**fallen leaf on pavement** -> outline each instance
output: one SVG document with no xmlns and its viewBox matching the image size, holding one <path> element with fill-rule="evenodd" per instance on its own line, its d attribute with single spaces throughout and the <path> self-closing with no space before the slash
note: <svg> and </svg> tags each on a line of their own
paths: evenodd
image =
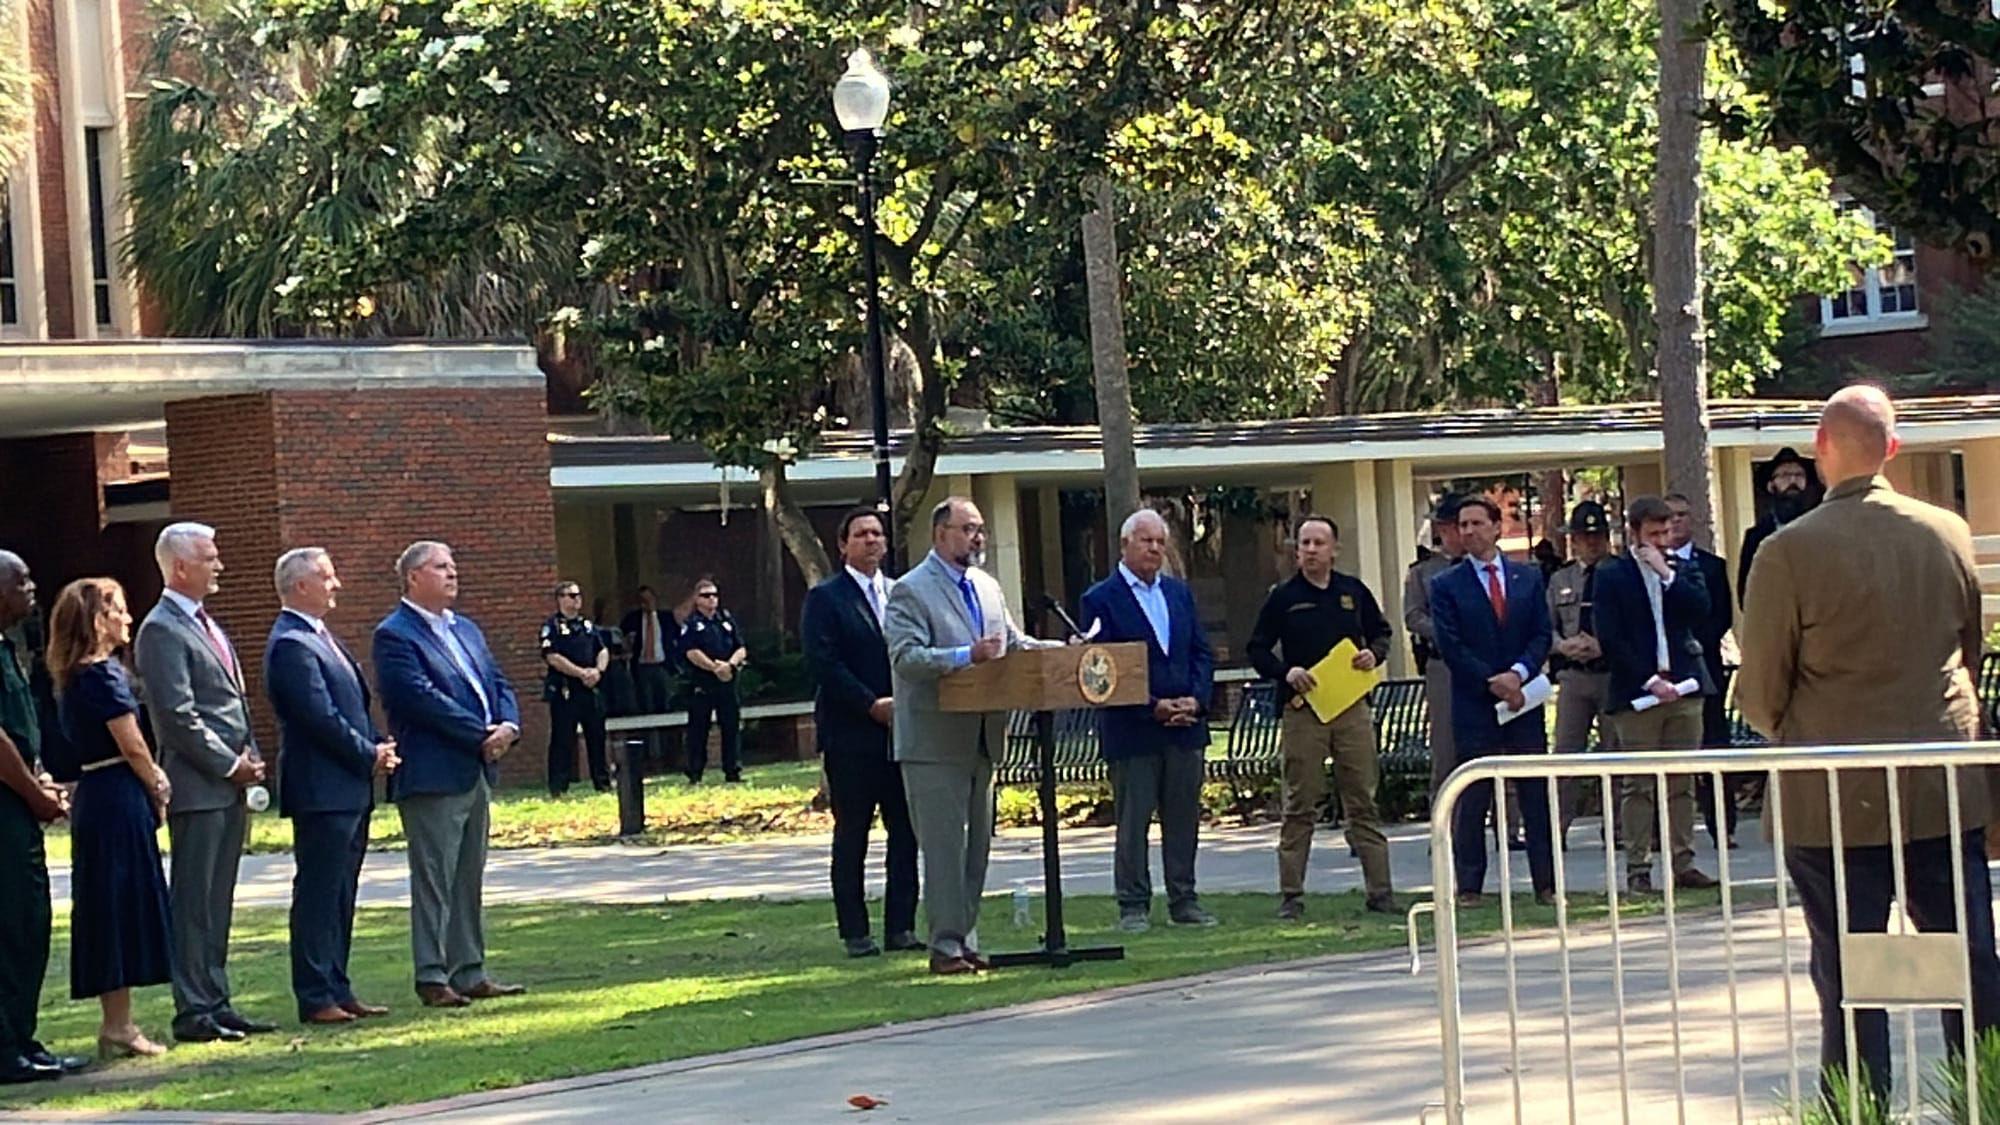
<svg viewBox="0 0 2000 1125">
<path fill-rule="evenodd" d="M 877 1098 L 867 1094 L 856 1094 L 847 1099 L 849 1105 L 857 1110 L 868 1111 L 888 1104 L 887 1099 Z"/>
</svg>

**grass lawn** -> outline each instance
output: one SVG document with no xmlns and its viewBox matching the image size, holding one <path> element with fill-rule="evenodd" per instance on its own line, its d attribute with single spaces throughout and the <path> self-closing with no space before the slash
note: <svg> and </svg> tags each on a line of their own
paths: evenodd
<svg viewBox="0 0 2000 1125">
<path fill-rule="evenodd" d="M 1109 896 L 1068 899 L 1072 944 L 1123 943 L 1129 959 L 1056 970 L 1020 967 L 977 977 L 931 978 L 921 953 L 852 961 L 841 955 L 828 903 L 709 902 L 641 907 L 567 903 L 492 907 L 487 912 L 488 958 L 497 978 L 530 985 L 529 995 L 452 1011 L 422 1009 L 410 993 L 406 910 L 385 908 L 360 911 L 352 967 L 361 997 L 393 1006 L 392 1016 L 334 1028 L 300 1029 L 289 994 L 284 912 L 270 907 L 237 911 L 231 966 L 237 1002 L 248 1013 L 285 1022 L 284 1030 L 237 1045 L 178 1046 L 162 1059 L 121 1062 L 50 1085 L 0 1091 L 0 1109 L 352 1111 L 587 1073 L 1244 965 L 1396 947 L 1405 941 L 1402 920 L 1365 913 L 1359 893 L 1313 896 L 1306 924 L 1278 924 L 1269 894 L 1207 895 L 1202 900 L 1224 923 L 1206 931 L 1163 926 L 1139 935 L 1118 934 Z M 85 1052 L 94 1040 L 97 1005 L 67 1001 L 67 916 L 60 916 L 40 1035 L 58 1051 Z M 1036 931 L 1012 929 L 1004 896 L 987 904 L 989 951 L 1029 947 Z M 172 1011 L 168 988 L 142 989 L 136 1011 L 141 1027 L 164 1041 Z M 1498 903 L 1461 915 L 1461 932 L 1473 934 L 1498 928 Z M 1549 926 L 1554 914 L 1523 898 L 1515 911 L 1519 926 Z M 1574 895 L 1570 915 L 1579 922 L 1604 915 L 1603 899 Z M 1680 905 L 1695 910 L 1719 901 L 1713 892 L 1683 892 Z M 1658 899 L 1633 911 L 1658 911 Z"/>
<path fill-rule="evenodd" d="M 717 777 L 693 787 L 678 775 L 648 778 L 646 785 L 647 842 L 660 844 L 732 842 L 759 835 L 812 833 L 832 830 L 831 814 L 814 811 L 811 803 L 819 782 L 818 763 L 804 762 L 746 768 L 744 785 L 725 785 Z M 615 792 L 598 794 L 585 785 L 556 800 L 540 787 L 513 788 L 496 793 L 492 807 L 492 848 L 511 848 L 601 844 L 618 840 L 618 806 Z M 273 809 L 252 817 L 248 850 L 254 854 L 290 851 L 292 825 Z M 405 844 L 398 811 L 392 803 L 377 806 L 371 825 L 371 847 L 398 850 Z M 68 859 L 70 842 L 66 825 L 55 826 L 45 836 L 50 858 Z M 168 845 L 166 831 L 160 830 L 161 847 Z"/>
</svg>

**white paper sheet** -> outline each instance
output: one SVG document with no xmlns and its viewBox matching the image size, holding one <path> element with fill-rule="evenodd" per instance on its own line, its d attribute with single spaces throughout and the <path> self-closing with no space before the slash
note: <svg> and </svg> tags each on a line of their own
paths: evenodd
<svg viewBox="0 0 2000 1125">
<path fill-rule="evenodd" d="M 1657 696 L 1647 693 L 1632 700 L 1631 705 L 1633 712 L 1643 712 L 1659 705 L 1661 701 Z M 1699 682 L 1692 677 L 1673 685 L 1674 689 L 1683 697 L 1691 695 L 1700 690 Z"/>
<path fill-rule="evenodd" d="M 1495 707 L 1497 717 L 1500 724 L 1504 725 L 1523 715 L 1540 708 L 1552 697 L 1553 685 L 1547 676 L 1543 674 L 1537 676 L 1523 685 L 1524 706 L 1518 711 L 1510 709 L 1504 701 L 1496 702 Z"/>
</svg>

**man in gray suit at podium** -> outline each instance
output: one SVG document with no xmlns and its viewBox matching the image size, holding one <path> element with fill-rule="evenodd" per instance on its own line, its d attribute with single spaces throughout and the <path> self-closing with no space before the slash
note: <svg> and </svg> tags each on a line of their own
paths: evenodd
<svg viewBox="0 0 2000 1125">
<path fill-rule="evenodd" d="M 1011 621 L 999 582 L 979 568 L 987 535 L 980 511 L 968 498 L 948 497 L 931 512 L 933 550 L 896 583 L 887 602 L 884 631 L 891 663 L 894 701 L 893 753 L 900 766 L 923 865 L 922 882 L 932 973 L 947 975 L 985 970 L 991 965 L 978 953 L 974 936 L 986 873 L 992 829 L 993 763 L 1005 748 L 1007 711 L 953 713 L 939 710 L 938 680 L 950 671 L 999 658 L 1012 648 L 1037 647 Z"/>
</svg>

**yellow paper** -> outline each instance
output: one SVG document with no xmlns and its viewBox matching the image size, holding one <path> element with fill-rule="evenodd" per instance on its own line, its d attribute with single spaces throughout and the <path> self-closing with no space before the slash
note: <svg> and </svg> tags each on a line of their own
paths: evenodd
<svg viewBox="0 0 2000 1125">
<path fill-rule="evenodd" d="M 1321 660 L 1308 670 L 1315 680 L 1315 687 L 1303 697 L 1322 723 L 1329 722 L 1365 698 L 1380 679 L 1380 666 L 1366 671 L 1355 670 L 1353 662 L 1359 651 L 1351 640 L 1343 639 Z"/>
</svg>

